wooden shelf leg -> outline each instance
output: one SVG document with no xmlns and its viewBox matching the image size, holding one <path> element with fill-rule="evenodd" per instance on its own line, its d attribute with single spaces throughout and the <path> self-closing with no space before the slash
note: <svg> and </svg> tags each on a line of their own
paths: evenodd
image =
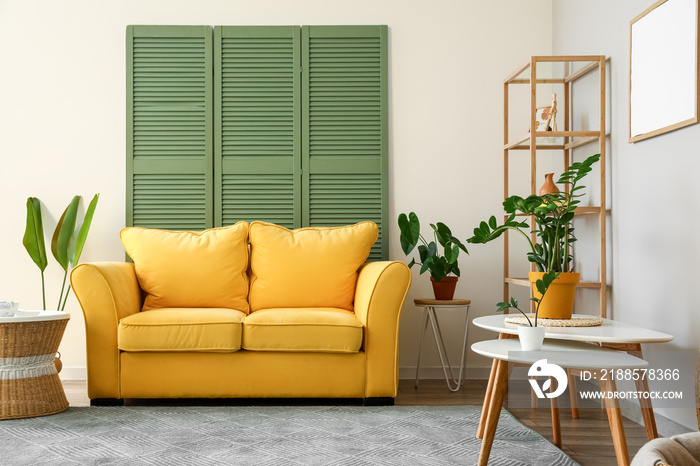
<svg viewBox="0 0 700 466">
<path fill-rule="evenodd" d="M 610 427 L 616 455 L 618 466 L 629 466 L 630 461 L 623 425 L 623 419 L 620 410 L 618 400 L 613 398 L 605 398 L 605 405 Z M 616 385 L 613 379 L 600 380 L 602 392 L 612 393 L 616 392 Z"/>
<path fill-rule="evenodd" d="M 478 466 L 487 466 L 503 402 L 507 390 L 508 374 L 508 364 L 506 361 L 496 360 L 496 374 L 494 380 L 494 386 L 485 426 L 484 433 L 479 455 Z"/>
</svg>

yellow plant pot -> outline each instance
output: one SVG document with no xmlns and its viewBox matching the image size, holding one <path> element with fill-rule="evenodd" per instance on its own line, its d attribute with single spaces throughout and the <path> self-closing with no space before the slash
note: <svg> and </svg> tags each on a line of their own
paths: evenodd
<svg viewBox="0 0 700 466">
<path fill-rule="evenodd" d="M 572 315 L 575 298 L 576 287 L 580 280 L 580 273 L 561 273 L 559 277 L 551 284 L 539 308 L 538 317 L 552 319 L 570 319 Z M 534 284 L 537 280 L 542 278 L 544 272 L 529 272 L 529 280 L 533 285 L 533 293 L 535 298 L 541 298 L 541 294 L 537 290 Z"/>
</svg>

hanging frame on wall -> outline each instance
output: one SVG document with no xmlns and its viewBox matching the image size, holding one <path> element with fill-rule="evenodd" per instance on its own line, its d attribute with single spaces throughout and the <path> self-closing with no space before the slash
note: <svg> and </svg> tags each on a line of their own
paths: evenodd
<svg viewBox="0 0 700 466">
<path fill-rule="evenodd" d="M 698 92 L 698 0 L 659 0 L 630 22 L 629 142 L 635 142 L 694 124 L 699 121 Z"/>
</svg>

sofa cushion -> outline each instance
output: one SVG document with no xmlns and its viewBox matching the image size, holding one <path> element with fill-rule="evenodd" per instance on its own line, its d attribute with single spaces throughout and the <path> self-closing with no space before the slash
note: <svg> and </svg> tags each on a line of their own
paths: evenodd
<svg viewBox="0 0 700 466">
<path fill-rule="evenodd" d="M 231 309 L 195 308 L 168 308 L 139 312 L 121 319 L 118 328 L 118 348 L 123 351 L 138 352 L 150 351 L 165 352 L 234 352 L 241 348 L 241 322 L 245 316 L 243 312 Z"/>
<path fill-rule="evenodd" d="M 248 290 L 248 223 L 240 222 L 232 226 L 207 230 L 202 232 L 170 231 L 140 228 L 126 228 L 121 231 L 120 236 L 125 249 L 134 262 L 136 274 L 141 287 L 147 294 L 142 310 L 165 308 L 227 308 L 248 312 L 247 294 Z"/>
<path fill-rule="evenodd" d="M 242 349 L 257 351 L 312 352 L 357 353 L 361 347 L 363 335 L 362 325 L 353 312 L 335 308 L 301 308 L 293 309 L 278 308 L 260 310 L 246 316 L 243 322 L 243 334 Z"/>
<path fill-rule="evenodd" d="M 371 248 L 378 238 L 378 226 L 372 222 L 362 222 L 351 226 L 331 228 L 305 228 L 294 230 L 263 222 L 253 222 L 250 226 L 251 258 L 251 276 L 250 303 L 251 311 L 272 308 L 326 307 L 352 310 L 358 270 L 368 257 Z"/>
</svg>

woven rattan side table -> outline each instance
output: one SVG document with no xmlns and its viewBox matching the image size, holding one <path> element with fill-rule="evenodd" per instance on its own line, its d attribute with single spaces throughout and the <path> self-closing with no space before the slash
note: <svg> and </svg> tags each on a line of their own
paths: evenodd
<svg viewBox="0 0 700 466">
<path fill-rule="evenodd" d="M 37 316 L 7 317 L 0 318 L 0 419 L 11 419 L 50 415 L 66 410 L 69 405 L 53 362 L 68 321 L 70 317 L 68 313 L 56 311 L 41 311 Z"/>
</svg>

